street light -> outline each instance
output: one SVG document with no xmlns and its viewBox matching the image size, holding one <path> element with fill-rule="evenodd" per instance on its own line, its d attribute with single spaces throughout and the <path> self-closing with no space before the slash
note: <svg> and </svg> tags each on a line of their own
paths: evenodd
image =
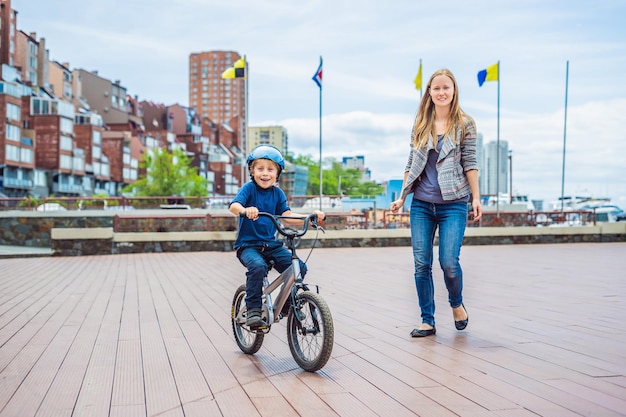
<svg viewBox="0 0 626 417">
<path fill-rule="evenodd" d="M 512 150 L 508 150 L 509 168 L 509 200 L 510 198 L 509 204 L 512 204 L 513 199 L 512 176 Z"/>
</svg>

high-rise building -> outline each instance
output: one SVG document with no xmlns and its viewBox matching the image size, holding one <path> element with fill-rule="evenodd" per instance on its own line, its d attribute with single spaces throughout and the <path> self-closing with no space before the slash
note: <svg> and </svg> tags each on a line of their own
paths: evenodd
<svg viewBox="0 0 626 417">
<path fill-rule="evenodd" d="M 247 116 L 245 112 L 245 92 L 246 84 L 244 78 L 222 79 L 221 75 L 223 71 L 232 66 L 241 56 L 235 51 L 210 51 L 208 52 L 192 53 L 189 58 L 189 106 L 195 108 L 202 118 L 207 118 L 218 124 L 227 124 L 232 117 L 239 117 L 243 122 L 243 129 L 247 128 Z"/>
<path fill-rule="evenodd" d="M 481 195 L 496 195 L 499 193 L 505 193 L 509 192 L 508 187 L 508 142 L 504 140 L 500 140 L 498 150 L 498 142 L 492 141 L 486 144 L 484 151 L 485 170 L 486 178 L 484 178 L 486 188 L 481 190 Z"/>
<path fill-rule="evenodd" d="M 231 158 L 226 166 L 215 167 L 216 161 L 212 162 L 212 169 L 225 170 L 224 179 L 231 175 L 238 178 L 241 186 L 246 180 L 244 161 L 250 149 L 248 145 L 248 117 L 246 113 L 246 80 L 249 63 L 245 63 L 243 77 L 239 74 L 234 78 L 222 78 L 222 73 L 242 58 L 236 51 L 210 51 L 189 54 L 189 107 L 196 110 L 202 121 L 202 126 L 214 126 L 219 133 L 213 146 L 224 147 Z M 216 192 L 230 194 L 236 192 L 236 183 L 229 185 L 228 181 L 222 187 L 216 179 Z M 235 164 L 238 168 L 232 169 Z"/>
<path fill-rule="evenodd" d="M 265 127 L 252 127 L 248 128 L 249 146 L 248 152 L 255 148 L 254 147 L 265 144 L 271 145 L 279 149 L 284 155 L 288 155 L 288 136 L 286 128 L 282 126 L 267 126 Z"/>
</svg>

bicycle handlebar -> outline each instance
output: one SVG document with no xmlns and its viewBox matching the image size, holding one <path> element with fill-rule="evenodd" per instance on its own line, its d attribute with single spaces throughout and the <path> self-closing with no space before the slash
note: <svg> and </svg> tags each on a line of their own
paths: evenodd
<svg viewBox="0 0 626 417">
<path fill-rule="evenodd" d="M 286 237 L 290 237 L 294 238 L 303 236 L 308 230 L 310 221 L 316 227 L 318 226 L 317 221 L 317 214 L 313 213 L 310 214 L 305 217 L 293 216 L 286 216 L 274 215 L 270 213 L 264 212 L 258 212 L 259 217 L 267 217 L 271 219 L 277 230 L 280 234 Z M 278 221 L 281 219 L 286 219 L 303 220 L 304 222 L 302 230 L 288 230 Z M 247 218 L 245 212 L 240 212 L 239 217 L 243 218 Z"/>
</svg>

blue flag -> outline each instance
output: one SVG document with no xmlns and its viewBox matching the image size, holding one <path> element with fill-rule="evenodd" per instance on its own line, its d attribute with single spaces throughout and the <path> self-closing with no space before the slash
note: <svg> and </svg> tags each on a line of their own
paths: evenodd
<svg viewBox="0 0 626 417">
<path fill-rule="evenodd" d="M 318 86 L 321 90 L 322 86 L 323 62 L 322 57 L 320 57 L 320 63 L 318 68 L 316 72 L 312 78 L 313 80 Z"/>
</svg>

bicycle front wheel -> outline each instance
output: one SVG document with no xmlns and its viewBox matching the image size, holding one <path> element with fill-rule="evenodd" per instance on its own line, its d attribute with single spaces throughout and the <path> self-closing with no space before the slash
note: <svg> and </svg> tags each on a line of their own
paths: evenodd
<svg viewBox="0 0 626 417">
<path fill-rule="evenodd" d="M 247 354 L 254 354 L 261 348 L 264 338 L 264 333 L 255 331 L 251 331 L 249 327 L 245 326 L 245 315 L 242 313 L 245 308 L 245 284 L 242 284 L 236 291 L 233 300 L 231 310 L 231 322 L 235 340 L 241 351 Z"/>
<path fill-rule="evenodd" d="M 322 368 L 330 358 L 334 341 L 334 329 L 332 317 L 327 304 L 319 294 L 309 291 L 303 291 L 296 296 L 296 309 L 291 308 L 288 316 L 287 325 L 288 344 L 293 357 L 300 367 L 306 371 L 314 372 Z"/>
</svg>

